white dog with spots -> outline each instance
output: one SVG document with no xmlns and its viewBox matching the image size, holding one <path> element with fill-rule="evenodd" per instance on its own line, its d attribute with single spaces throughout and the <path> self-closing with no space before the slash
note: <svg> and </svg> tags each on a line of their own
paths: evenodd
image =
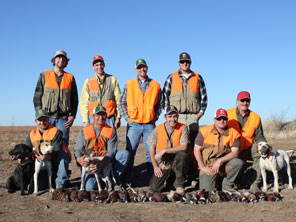
<svg viewBox="0 0 296 222">
<path fill-rule="evenodd" d="M 293 189 L 290 164 L 290 158 L 293 154 L 296 151 L 292 150 L 279 150 L 275 153 L 272 152 L 272 147 L 265 142 L 261 142 L 259 143 L 258 144 L 258 152 L 261 156 L 259 164 L 260 166 L 263 182 L 263 187 L 262 191 L 265 192 L 267 191 L 267 187 L 266 170 L 272 171 L 274 176 L 274 187 L 273 192 L 279 192 L 278 175 L 278 171 L 282 169 L 284 167 L 286 167 L 289 180 L 289 184 L 288 188 Z"/>
</svg>

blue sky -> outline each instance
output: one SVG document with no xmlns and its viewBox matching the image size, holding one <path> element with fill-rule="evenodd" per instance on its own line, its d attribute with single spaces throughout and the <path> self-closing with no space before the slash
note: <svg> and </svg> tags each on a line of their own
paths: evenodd
<svg viewBox="0 0 296 222">
<path fill-rule="evenodd" d="M 286 114 L 286 120 L 296 119 L 296 102 L 293 96 L 295 92 L 296 72 L 296 1 L 290 0 L 275 1 L 271 0 L 189 0 L 185 1 L 163 0 L 138 1 L 104 0 L 71 1 L 7 0 L 0 3 L 0 52 L 1 70 L 0 81 L 1 87 L 0 99 L 1 103 L 0 116 L 0 125 L 34 125 L 33 95 L 38 77 L 42 71 L 52 68 L 51 59 L 57 49 L 65 49 L 71 61 L 65 70 L 75 75 L 79 96 L 85 79 L 94 73 L 90 63 L 93 56 L 100 55 L 104 57 L 106 65 L 105 71 L 116 76 L 122 89 L 126 81 L 137 76 L 134 67 L 136 59 L 143 58 L 147 61 L 149 68 L 148 75 L 163 85 L 167 76 L 178 69 L 178 55 L 185 50 L 192 56 L 192 69 L 202 75 L 206 84 L 208 95 L 208 107 L 204 116 L 201 120 L 200 124 L 211 124 L 214 113 L 218 108 L 230 108 L 234 106 L 237 93 L 243 90 L 250 91 L 252 100 L 250 109 L 260 114 L 263 121 L 274 115 Z M 79 110 L 74 125 L 83 125 Z"/>
</svg>

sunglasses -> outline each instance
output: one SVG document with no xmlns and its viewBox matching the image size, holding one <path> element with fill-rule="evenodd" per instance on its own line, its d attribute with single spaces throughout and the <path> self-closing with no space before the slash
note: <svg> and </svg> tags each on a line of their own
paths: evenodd
<svg viewBox="0 0 296 222">
<path fill-rule="evenodd" d="M 186 63 L 190 63 L 188 64 L 192 63 L 188 60 L 184 60 L 179 62 L 182 64 Z"/>
<path fill-rule="evenodd" d="M 219 117 L 215 119 L 218 121 L 222 121 L 220 120 L 226 121 L 229 119 L 226 117 Z"/>
<path fill-rule="evenodd" d="M 245 102 L 250 103 L 250 99 L 246 98 L 245 99 L 241 99 L 240 102 L 244 103 Z"/>
</svg>

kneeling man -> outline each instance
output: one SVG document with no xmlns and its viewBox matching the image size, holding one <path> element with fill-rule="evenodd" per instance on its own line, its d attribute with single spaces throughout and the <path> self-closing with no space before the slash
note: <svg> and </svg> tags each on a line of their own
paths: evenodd
<svg viewBox="0 0 296 222">
<path fill-rule="evenodd" d="M 78 135 L 77 142 L 74 150 L 75 156 L 79 165 L 87 167 L 92 174 L 87 174 L 86 173 L 85 189 L 89 191 L 92 190 L 97 190 L 97 183 L 94 174 L 93 174 L 101 169 L 106 165 L 112 161 L 113 171 L 115 179 L 119 186 L 120 181 L 120 178 L 119 178 L 124 170 L 128 160 L 129 155 L 128 151 L 124 150 L 117 150 L 117 136 L 116 131 L 110 126 L 106 124 L 107 114 L 105 107 L 101 106 L 98 106 L 93 109 L 93 123 L 83 128 Z M 83 153 L 84 149 L 92 149 L 97 152 L 98 156 L 104 156 L 102 161 L 97 160 L 96 163 L 89 164 L 89 161 L 84 158 Z"/>
<path fill-rule="evenodd" d="M 166 122 L 157 126 L 150 135 L 147 141 L 154 170 L 154 173 L 150 181 L 150 189 L 154 192 L 160 192 L 164 187 L 166 180 L 174 173 L 176 178 L 174 182 L 174 187 L 176 188 L 176 192 L 180 194 L 184 194 L 184 188 L 183 188 L 188 166 L 188 161 L 186 152 L 189 141 L 189 132 L 187 126 L 178 122 L 179 113 L 175 106 L 169 106 L 166 110 L 164 117 Z"/>
<path fill-rule="evenodd" d="M 200 189 L 204 189 L 211 191 L 215 189 L 216 185 L 216 181 L 218 174 L 221 176 L 225 176 L 222 183 L 222 190 L 232 189 L 235 181 L 243 165 L 243 161 L 238 158 L 239 153 L 240 141 L 240 134 L 233 128 L 229 128 L 227 124 L 228 120 L 228 115 L 226 110 L 222 109 L 218 109 L 214 118 L 214 125 L 210 125 L 205 127 L 202 127 L 195 141 L 194 154 L 197 160 L 200 169 L 199 182 Z"/>
</svg>

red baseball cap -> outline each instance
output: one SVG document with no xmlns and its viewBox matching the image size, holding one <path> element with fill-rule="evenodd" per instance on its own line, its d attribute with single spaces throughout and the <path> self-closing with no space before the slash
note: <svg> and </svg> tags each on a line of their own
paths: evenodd
<svg viewBox="0 0 296 222">
<path fill-rule="evenodd" d="M 221 108 L 217 110 L 216 113 L 215 117 L 216 119 L 220 117 L 224 117 L 228 118 L 228 114 L 226 110 Z"/>
<path fill-rule="evenodd" d="M 100 60 L 100 61 L 104 62 L 104 60 L 102 56 L 96 55 L 98 56 L 94 56 L 92 60 L 92 64 L 96 63 L 95 62 Z"/>
<path fill-rule="evenodd" d="M 250 93 L 246 91 L 242 91 L 238 94 L 237 98 L 238 100 L 242 100 L 242 99 L 246 98 L 250 99 Z"/>
</svg>

